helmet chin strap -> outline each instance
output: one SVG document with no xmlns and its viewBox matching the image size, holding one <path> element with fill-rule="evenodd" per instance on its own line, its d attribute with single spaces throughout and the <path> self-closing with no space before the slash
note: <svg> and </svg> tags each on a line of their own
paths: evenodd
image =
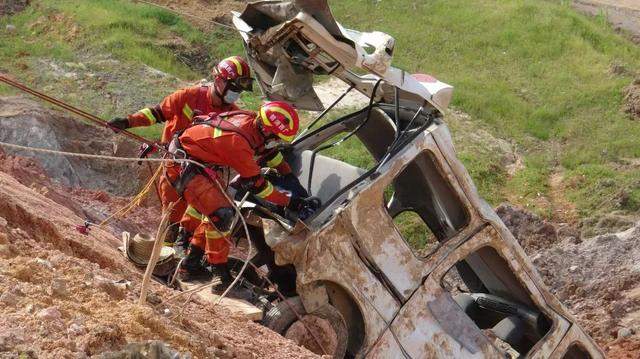
<svg viewBox="0 0 640 359">
<path fill-rule="evenodd" d="M 258 132 L 260 133 L 264 140 L 264 144 L 267 145 L 268 142 L 274 142 L 273 139 L 277 142 L 279 138 L 275 135 L 270 133 L 265 133 L 265 130 L 263 125 L 259 119 L 259 114 L 255 119 L 255 124 L 258 128 Z"/>
<path fill-rule="evenodd" d="M 227 81 L 217 75 L 214 79 L 213 89 L 218 97 L 222 99 L 226 90 L 229 86 Z M 224 84 L 222 91 L 219 91 L 218 86 L 219 88 L 218 84 L 219 84 L 221 80 Z"/>
</svg>

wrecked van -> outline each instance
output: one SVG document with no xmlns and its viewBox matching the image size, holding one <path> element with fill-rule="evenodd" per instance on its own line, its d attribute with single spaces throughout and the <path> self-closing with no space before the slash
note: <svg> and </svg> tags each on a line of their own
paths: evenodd
<svg viewBox="0 0 640 359">
<path fill-rule="evenodd" d="M 287 296 L 267 305 L 263 324 L 321 353 L 335 357 L 376 358 L 465 358 L 469 357 L 602 358 L 603 354 L 566 309 L 547 289 L 527 256 L 492 208 L 479 196 L 471 178 L 458 158 L 443 115 L 451 99 L 453 88 L 429 75 L 412 74 L 391 66 L 395 42 L 391 36 L 380 32 L 364 33 L 344 28 L 335 21 L 325 0 L 302 0 L 294 1 L 262 1 L 248 4 L 242 13 L 233 13 L 233 22 L 243 39 L 247 55 L 263 94 L 271 100 L 288 100 L 301 109 L 323 112 L 285 151 L 287 160 L 310 195 L 320 198 L 323 206 L 312 217 L 293 229 L 271 224 L 268 219 L 250 219 L 252 240 L 256 241 L 261 265 L 269 263 L 270 276 Z M 329 75 L 346 82 L 350 91 L 358 91 L 370 99 L 368 106 L 328 122 L 322 120 L 335 106 L 324 107 L 313 89 L 314 81 Z M 356 142 L 370 157 L 368 169 L 326 155 L 348 141 Z M 408 221 L 419 230 L 408 235 L 402 228 Z"/>
</svg>

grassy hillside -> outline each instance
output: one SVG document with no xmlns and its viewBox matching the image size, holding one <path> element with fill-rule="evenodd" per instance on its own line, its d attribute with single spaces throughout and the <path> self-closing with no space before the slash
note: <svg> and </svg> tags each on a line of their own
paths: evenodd
<svg viewBox="0 0 640 359">
<path fill-rule="evenodd" d="M 456 87 L 453 106 L 471 115 L 471 122 L 450 119 L 459 153 L 485 197 L 494 204 L 507 200 L 528 206 L 540 213 L 551 216 L 560 204 L 583 218 L 613 211 L 636 214 L 640 208 L 640 169 L 633 159 L 640 155 L 640 125 L 621 112 L 622 88 L 629 84 L 640 67 L 640 50 L 610 28 L 602 18 L 589 18 L 576 13 L 567 1 L 513 0 L 432 0 L 426 1 L 388 0 L 376 2 L 368 0 L 331 0 L 331 5 L 337 19 L 346 26 L 364 31 L 379 30 L 392 34 L 397 39 L 395 65 L 413 72 L 428 72 Z M 0 18 L 0 28 L 10 23 L 16 26 L 17 33 L 0 32 L 0 68 L 29 83 L 105 117 L 125 114 L 158 100 L 184 83 L 206 77 L 208 65 L 225 56 L 242 52 L 238 36 L 226 29 L 204 32 L 169 12 L 142 4 L 119 0 L 89 0 L 83 1 L 35 0 L 26 11 L 11 17 Z M 492 145 L 470 139 L 483 131 L 514 144 L 523 158 L 524 167 L 510 176 Z M 364 160 L 355 149 L 338 153 L 359 162 Z M 609 70 L 613 64 L 623 65 L 628 71 L 622 75 L 615 75 Z M 244 97 L 250 106 L 259 101 L 255 96 Z M 0 94 L 12 91 L 0 85 Z M 552 187 L 551 178 L 561 178 Z"/>
<path fill-rule="evenodd" d="M 633 73 L 640 67 L 640 49 L 613 31 L 603 18 L 589 18 L 576 13 L 567 1 L 513 0 L 505 1 L 471 0 L 436 0 L 424 1 L 388 0 L 377 2 L 365 0 L 331 1 L 335 15 L 345 26 L 367 31 L 378 30 L 392 34 L 397 39 L 395 65 L 414 72 L 428 72 L 456 87 L 453 105 L 470 114 L 472 118 L 498 136 L 515 142 L 524 155 L 525 168 L 506 181 L 506 172 L 495 165 L 495 158 L 465 151 L 463 140 L 466 134 L 454 133 L 463 158 L 485 194 L 495 203 L 508 198 L 533 207 L 544 213 L 549 210 L 535 198 L 550 195 L 549 177 L 558 171 L 564 175 L 567 197 L 576 204 L 580 215 L 587 216 L 595 212 L 619 209 L 636 213 L 640 207 L 640 185 L 637 166 L 628 165 L 628 159 L 640 156 L 640 125 L 621 112 L 622 89 L 632 81 L 632 75 L 613 75 L 610 71 L 612 64 L 621 64 Z"/>
<path fill-rule="evenodd" d="M 158 101 L 168 94 L 188 83 L 207 77 L 211 66 L 229 53 L 228 45 L 237 50 L 242 49 L 239 43 L 219 41 L 236 36 L 218 32 L 206 33 L 196 28 L 189 22 L 167 11 L 143 4 L 117 0 L 94 0 L 76 1 L 54 0 L 35 0 L 28 8 L 12 17 L 0 17 L 0 70 L 55 97 L 63 99 L 106 118 L 121 116 Z M 138 131 L 153 138 L 161 131 L 159 127 Z M 16 26 L 15 34 L 4 30 L 7 23 Z M 11 89 L 0 85 L 0 93 L 16 93 Z"/>
</svg>

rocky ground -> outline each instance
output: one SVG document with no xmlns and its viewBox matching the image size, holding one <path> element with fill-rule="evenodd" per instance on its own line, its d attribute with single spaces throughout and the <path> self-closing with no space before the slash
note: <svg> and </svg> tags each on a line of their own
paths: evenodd
<svg viewBox="0 0 640 359">
<path fill-rule="evenodd" d="M 19 177 L 25 166 L 30 173 L 42 178 L 44 173 L 34 162 L 5 155 L 0 160 L 3 165 L 0 174 L 0 305 L 0 357 L 77 358 L 101 354 L 105 357 L 126 357 L 106 353 L 122 351 L 127 343 L 144 342 L 150 338 L 159 340 L 181 353 L 189 353 L 195 357 L 246 358 L 314 357 L 314 355 L 259 325 L 233 316 L 221 308 L 211 307 L 197 301 L 188 305 L 181 319 L 174 318 L 182 306 L 182 300 L 168 303 L 162 302 L 175 292 L 159 284 L 153 284 L 150 299 L 153 305 L 134 305 L 140 289 L 141 272 L 131 265 L 118 251 L 119 239 L 106 230 L 94 227 L 89 236 L 80 235 L 74 228 L 84 220 L 76 212 L 88 204 L 108 203 L 114 207 L 118 199 L 88 190 L 59 193 L 56 184 L 43 185 L 24 176 L 20 182 L 5 170 Z M 139 218 L 153 218 L 143 207 L 133 216 Z M 75 208 L 69 208 L 68 203 L 75 203 Z"/>
<path fill-rule="evenodd" d="M 121 241 L 114 234 L 123 230 L 153 233 L 159 220 L 159 209 L 152 192 L 145 202 L 125 219 L 118 219 L 104 229 L 94 228 L 90 236 L 81 236 L 74 228 L 86 220 L 98 222 L 128 202 L 128 195 L 135 193 L 148 175 L 147 167 L 134 164 L 113 165 L 99 162 L 42 156 L 21 152 L 4 152 L 0 149 L 0 330 L 0 357 L 76 358 L 97 355 L 110 358 L 123 357 L 127 344 L 190 353 L 195 357 L 250 358 L 314 357 L 311 353 L 256 324 L 232 317 L 223 308 L 210 308 L 199 302 L 188 304 L 182 321 L 175 318 L 180 302 L 157 306 L 133 304 L 140 291 L 141 273 L 120 255 L 117 248 Z M 640 248 L 640 224 L 633 218 L 612 213 L 582 227 L 562 200 L 562 180 L 560 172 L 552 186 L 558 193 L 550 202 L 559 203 L 564 212 L 553 213 L 551 222 L 524 210 L 508 205 L 499 206 L 498 212 L 532 259 L 546 283 L 611 358 L 636 358 L 640 350 Z M 61 150 L 129 156 L 137 153 L 137 146 L 123 141 L 108 131 L 101 132 L 24 98 L 0 98 L 0 140 Z M 38 79 L 45 83 L 64 80 L 79 83 L 89 93 L 104 93 L 108 95 L 95 98 L 96 106 L 112 108 L 115 113 L 143 106 L 148 99 L 140 94 L 119 93 L 109 83 L 128 82 L 130 78 L 119 75 L 117 60 L 86 54 L 92 61 L 73 63 L 44 62 L 24 66 L 39 66 L 46 70 Z M 461 112 L 454 111 L 447 118 L 454 132 L 466 134 L 455 138 L 458 150 L 484 151 L 511 175 L 524 166 L 514 145 L 485 131 Z M 605 6 L 609 20 L 634 37 L 637 1 L 586 1 L 576 1 L 577 8 L 596 14 Z M 173 7 L 180 6 L 183 12 L 202 14 L 203 19 L 225 21 L 228 10 L 241 8 L 242 1 L 158 1 L 153 2 Z M 640 113 L 640 84 L 632 84 L 625 94 L 631 115 Z M 337 96 L 344 90 L 333 81 L 319 86 L 318 92 L 325 101 Z M 175 82 L 173 78 L 149 68 L 132 69 L 148 75 L 150 84 Z M 162 285 L 153 285 L 152 303 L 160 303 L 174 293 Z M 345 101 L 346 107 L 361 106 L 367 99 L 349 96 Z M 18 12 L 29 1 L 13 1 L 17 8 L 0 7 Z M 90 141 L 84 141 L 87 132 L 100 134 Z M 150 338 L 161 340 L 163 344 L 145 342 Z M 627 70 L 613 66 L 612 72 Z M 636 28 L 640 37 L 639 21 Z"/>
<path fill-rule="evenodd" d="M 569 225 L 550 222 L 522 209 L 504 203 L 496 211 L 510 229 L 528 254 L 549 288 L 569 309 L 581 324 L 611 358 L 636 358 L 640 350 L 640 293 L 638 289 L 640 281 L 640 248 L 637 243 L 640 239 L 640 223 L 631 224 L 629 229 L 618 233 L 611 233 L 583 239 L 578 228 Z"/>
</svg>

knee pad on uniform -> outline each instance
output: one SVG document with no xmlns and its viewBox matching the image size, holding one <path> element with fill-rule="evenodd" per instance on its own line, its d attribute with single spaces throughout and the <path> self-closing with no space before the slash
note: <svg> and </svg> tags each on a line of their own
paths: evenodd
<svg viewBox="0 0 640 359">
<path fill-rule="evenodd" d="M 223 233 L 230 232 L 233 220 L 235 214 L 233 208 L 227 207 L 223 207 L 216 210 L 212 213 L 209 216 L 213 225 L 215 226 L 217 230 Z"/>
</svg>

